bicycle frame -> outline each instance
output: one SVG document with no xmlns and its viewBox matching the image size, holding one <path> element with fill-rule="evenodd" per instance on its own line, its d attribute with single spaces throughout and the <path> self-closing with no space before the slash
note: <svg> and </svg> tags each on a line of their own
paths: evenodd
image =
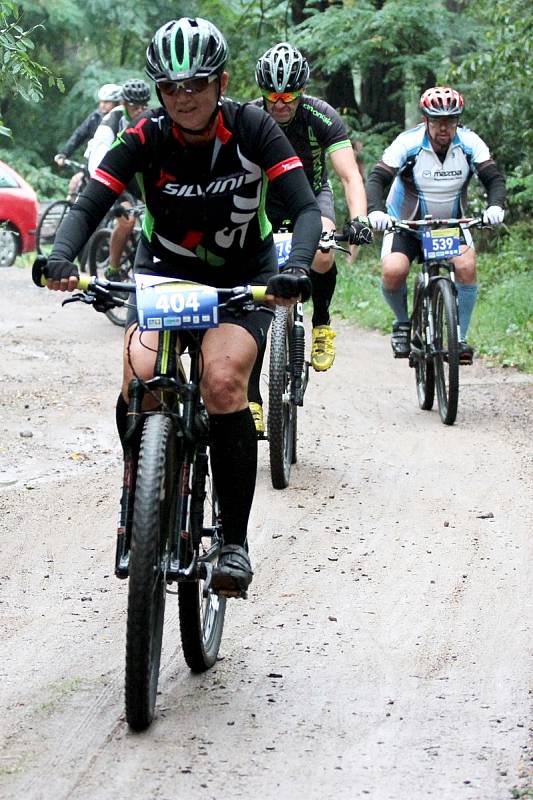
<svg viewBox="0 0 533 800">
<path fill-rule="evenodd" d="M 213 535 L 213 528 L 205 529 L 203 525 L 203 488 L 208 468 L 208 418 L 200 396 L 200 341 L 188 345 L 191 359 L 189 377 L 187 377 L 180 356 L 173 357 L 179 344 L 176 331 L 162 331 L 159 337 L 155 377 L 143 383 L 134 377 L 129 386 L 128 428 L 124 443 L 124 474 L 120 516 L 117 531 L 115 574 L 120 578 L 128 577 L 136 467 L 136 433 L 142 426 L 146 417 L 152 414 L 165 413 L 173 419 L 177 444 L 175 520 L 169 550 L 170 554 L 166 568 L 166 582 L 205 578 L 208 570 L 206 564 L 215 557 L 218 547 L 212 549 L 202 557 L 197 558 L 197 548 L 202 535 Z M 161 409 L 154 411 L 142 411 L 143 398 L 148 394 L 159 394 Z M 195 479 L 192 483 L 192 467 L 194 463 L 196 467 Z M 191 538 L 188 531 L 190 519 Z"/>
</svg>

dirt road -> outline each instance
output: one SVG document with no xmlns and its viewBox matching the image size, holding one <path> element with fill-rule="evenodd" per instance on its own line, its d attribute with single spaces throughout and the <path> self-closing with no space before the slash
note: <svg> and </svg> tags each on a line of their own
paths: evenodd
<svg viewBox="0 0 533 800">
<path fill-rule="evenodd" d="M 502 800 L 531 787 L 530 679 L 532 478 L 533 377 L 476 364 L 463 372 L 459 416 L 455 427 L 443 427 L 436 413 L 417 408 L 413 376 L 405 362 L 393 362 L 386 338 L 338 323 L 338 357 L 330 373 L 312 376 L 300 425 L 299 456 L 288 491 L 271 489 L 266 444 L 262 444 L 251 537 L 255 577 L 248 600 L 229 604 L 220 660 L 208 674 L 191 676 L 180 654 L 176 597 L 168 597 L 162 672 L 156 721 L 145 734 L 130 734 L 122 716 L 126 585 L 113 577 L 114 536 L 121 465 L 113 418 L 120 373 L 121 332 L 93 310 L 77 305 L 61 309 L 59 296 L 31 287 L 28 269 L 2 269 L 1 313 L 0 506 L 2 525 L 0 565 L 0 702 L 0 798 L 55 800 L 265 798 L 408 800 Z"/>
</svg>

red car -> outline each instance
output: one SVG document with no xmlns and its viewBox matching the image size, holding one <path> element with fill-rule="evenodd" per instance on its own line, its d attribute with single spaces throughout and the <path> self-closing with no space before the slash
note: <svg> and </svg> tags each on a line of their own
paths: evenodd
<svg viewBox="0 0 533 800">
<path fill-rule="evenodd" d="M 17 255 L 26 252 L 35 250 L 35 237 L 38 219 L 38 203 L 36 194 L 29 184 L 14 170 L 0 160 L 0 266 L 9 266 L 13 264 Z"/>
</svg>

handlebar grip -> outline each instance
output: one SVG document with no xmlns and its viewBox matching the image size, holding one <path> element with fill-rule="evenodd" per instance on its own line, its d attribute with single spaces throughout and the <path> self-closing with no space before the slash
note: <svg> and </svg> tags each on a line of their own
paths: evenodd
<svg viewBox="0 0 533 800">
<path fill-rule="evenodd" d="M 257 302 L 264 300 L 266 293 L 266 285 L 255 285 L 251 287 L 253 300 Z"/>
<path fill-rule="evenodd" d="M 35 260 L 32 266 L 32 280 L 35 285 L 40 288 L 44 287 L 46 285 L 47 275 L 47 259 L 44 255 L 39 255 Z"/>
</svg>

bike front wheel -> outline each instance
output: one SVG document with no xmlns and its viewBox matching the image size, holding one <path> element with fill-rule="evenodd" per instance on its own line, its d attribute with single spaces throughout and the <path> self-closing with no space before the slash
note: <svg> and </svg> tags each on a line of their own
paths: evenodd
<svg viewBox="0 0 533 800">
<path fill-rule="evenodd" d="M 451 425 L 455 422 L 458 408 L 459 386 L 459 362 L 457 301 L 450 281 L 446 279 L 437 280 L 433 296 L 433 308 L 435 331 L 434 339 L 435 353 L 434 361 L 435 365 L 435 374 L 439 411 L 441 419 L 444 424 Z"/>
<path fill-rule="evenodd" d="M 36 249 L 39 254 L 48 257 L 53 247 L 58 229 L 69 212 L 73 204 L 69 201 L 64 200 L 60 200 L 50 204 L 41 217 L 37 226 L 36 239 Z"/>
<path fill-rule="evenodd" d="M 419 407 L 423 410 L 431 410 L 434 402 L 435 382 L 434 364 L 429 349 L 427 339 L 427 321 L 422 292 L 420 275 L 417 279 L 418 283 L 415 287 L 412 322 L 410 363 L 414 368 Z"/>
<path fill-rule="evenodd" d="M 291 466 L 296 460 L 297 407 L 291 400 L 291 389 L 290 340 L 293 323 L 292 311 L 282 306 L 277 305 L 271 333 L 269 376 L 269 403 L 267 424 L 272 486 L 277 489 L 283 489 L 288 486 Z"/>
<path fill-rule="evenodd" d="M 163 634 L 166 588 L 166 567 L 171 531 L 175 514 L 175 481 L 176 461 L 175 438 L 172 422 L 168 417 L 157 414 L 146 419 L 142 436 L 138 463 L 129 568 L 125 684 L 126 716 L 129 726 L 135 730 L 144 730 L 153 720 L 157 690 Z"/>
<path fill-rule="evenodd" d="M 97 230 L 91 237 L 88 248 L 87 261 L 91 277 L 106 278 L 106 271 L 109 266 L 110 244 L 112 229 L 107 227 Z M 108 319 L 114 324 L 120 327 L 125 327 L 127 316 L 127 307 L 116 307 L 105 312 Z M 128 245 L 121 261 L 120 273 L 116 279 L 123 281 L 131 280 L 131 273 L 130 246 Z M 114 291 L 113 295 L 129 300 L 130 294 Z"/>
<path fill-rule="evenodd" d="M 206 589 L 206 581 L 202 579 L 178 582 L 180 630 L 183 652 L 186 663 L 193 672 L 200 673 L 212 667 L 218 656 L 225 617 L 226 599 Z M 211 569 L 216 565 L 220 548 L 222 544 L 221 520 L 218 500 L 209 470 L 208 451 L 204 448 L 197 453 L 193 466 L 191 489 L 191 508 L 189 516 L 189 535 L 196 541 L 194 546 L 197 557 L 206 563 L 207 569 Z"/>
</svg>

